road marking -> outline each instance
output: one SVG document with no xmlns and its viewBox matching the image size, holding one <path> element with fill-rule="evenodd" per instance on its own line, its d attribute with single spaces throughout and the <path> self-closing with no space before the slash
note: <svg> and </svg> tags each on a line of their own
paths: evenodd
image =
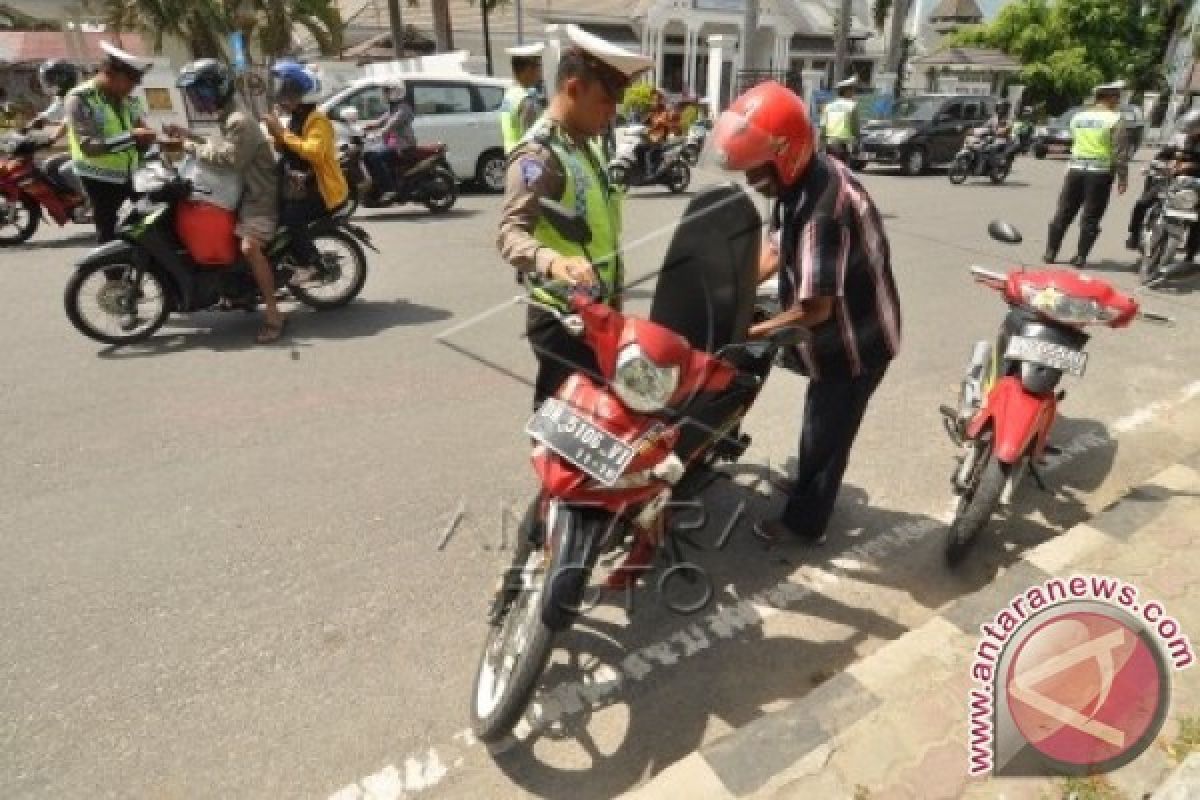
<svg viewBox="0 0 1200 800">
<path fill-rule="evenodd" d="M 511 737 L 488 747 L 492 753 L 503 752 L 534 733 L 551 727 L 572 716 L 610 704 L 630 680 L 640 682 L 653 672 L 677 666 L 698 654 L 738 639 L 738 634 L 800 604 L 822 586 L 838 582 L 838 572 L 886 561 L 887 555 L 940 528 L 947 519 L 930 517 L 898 525 L 868 541 L 859 543 L 831 561 L 827 570 L 808 563 L 772 587 L 740 600 L 733 585 L 726 587 L 715 610 L 628 655 L 619 665 L 604 665 L 595 674 L 542 691 Z M 432 747 L 404 758 L 404 772 L 391 765 L 331 794 L 328 800 L 403 800 L 405 793 L 426 791 L 466 765 L 467 758 L 480 744 L 469 728 L 454 733 L 440 752 Z M 1200 380 L 1183 387 L 1174 398 L 1149 404 L 1117 419 L 1107 427 L 1116 433 L 1129 434 L 1200 395 Z M 1087 452 L 1111 441 L 1094 433 L 1084 433 L 1062 448 L 1064 453 L 1042 471 L 1057 469 Z"/>
</svg>

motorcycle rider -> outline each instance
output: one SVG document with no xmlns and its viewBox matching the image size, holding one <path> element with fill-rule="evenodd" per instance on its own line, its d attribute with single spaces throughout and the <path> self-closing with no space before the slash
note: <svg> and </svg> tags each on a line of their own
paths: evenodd
<svg viewBox="0 0 1200 800">
<path fill-rule="evenodd" d="M 119 208 L 132 196 L 132 175 L 140 163 L 140 153 L 156 141 L 158 137 L 145 121 L 141 102 L 131 95 L 152 63 L 105 42 L 101 42 L 105 57 L 96 76 L 68 91 L 64 104 L 69 148 L 74 169 L 91 203 L 99 243 L 104 244 L 115 238 Z"/>
<path fill-rule="evenodd" d="M 415 112 L 404 83 L 397 81 L 385 87 L 384 92 L 389 108 L 388 112 L 379 118 L 363 125 L 363 133 L 377 133 L 379 137 L 367 145 L 363 155 L 364 162 L 375 186 L 379 202 L 385 205 L 395 201 L 397 193 L 396 174 L 409 154 L 416 146 L 417 142 L 413 127 Z"/>
<path fill-rule="evenodd" d="M 238 208 L 238 223 L 235 231 L 241 242 L 241 253 L 251 267 L 252 274 L 266 308 L 264 322 L 256 337 L 257 343 L 266 344 L 277 341 L 285 331 L 286 319 L 278 309 L 273 271 L 263 249 L 274 235 L 278 219 L 279 188 L 275 155 L 264 133 L 255 119 L 236 107 L 234 80 L 229 68 L 215 59 L 200 59 L 183 67 L 176 83 L 198 112 L 218 114 L 219 133 L 207 139 L 177 125 L 166 125 L 166 134 L 183 140 L 184 150 L 204 162 L 236 172 L 242 178 L 244 190 Z"/>
<path fill-rule="evenodd" d="M 1194 109 L 1185 113 L 1177 120 L 1174 133 L 1169 143 L 1156 154 L 1154 161 L 1171 165 L 1170 175 L 1200 176 L 1200 109 Z M 1139 250 L 1141 231 L 1146 213 L 1156 200 L 1158 188 L 1151 175 L 1147 175 L 1143 191 L 1132 210 L 1129 227 L 1129 237 L 1125 245 L 1132 250 Z M 1197 232 L 1197 226 L 1193 226 L 1187 245 L 1186 260 L 1193 261 L 1200 247 L 1200 236 Z"/>
<path fill-rule="evenodd" d="M 1127 187 L 1130 144 L 1118 107 L 1124 81 L 1095 86 L 1096 106 L 1078 112 L 1071 120 L 1073 143 L 1069 166 L 1055 214 L 1048 227 L 1047 246 L 1042 259 L 1047 263 L 1054 263 L 1067 228 L 1082 206 L 1083 212 L 1077 250 L 1070 263 L 1078 268 L 1083 266 L 1100 232 L 1100 222 L 1107 207 L 1115 178 L 1118 194 L 1124 194 Z"/>
<path fill-rule="evenodd" d="M 781 519 L 761 522 L 755 533 L 771 543 L 794 535 L 816 543 L 823 541 L 857 432 L 869 402 L 901 344 L 901 313 L 890 261 L 890 249 L 879 212 L 864 188 L 842 162 L 814 152 L 813 132 L 806 106 L 798 96 L 777 82 L 765 82 L 745 92 L 719 118 L 713 134 L 713 151 L 723 169 L 746 172 L 747 183 L 774 200 L 769 247 L 764 248 L 759 270 L 760 282 L 778 273 L 782 313 L 751 327 L 750 338 L 766 338 L 788 327 L 802 326 L 810 330 L 812 339 L 799 345 L 799 361 L 809 378 L 795 479 L 784 484 L 789 498 Z"/>
<path fill-rule="evenodd" d="M 996 155 L 1005 155 L 1010 146 L 1012 127 L 1008 118 L 1011 110 L 1011 104 L 1006 100 L 1000 100 L 996 105 L 993 115 L 988 119 L 987 128 L 992 137 L 992 143 L 987 147 L 988 164 L 992 157 Z"/>
<path fill-rule="evenodd" d="M 667 105 L 665 95 L 660 91 L 656 91 L 654 104 L 648 116 L 646 137 L 638 146 L 635 152 L 635 157 L 640 159 L 647 177 L 651 176 L 661 167 L 660 156 L 666 141 L 671 135 L 680 133 L 678 115 Z"/>
<path fill-rule="evenodd" d="M 553 96 L 547 110 L 512 152 L 506 177 L 506 189 L 497 242 L 501 256 L 520 273 L 535 273 L 544 278 L 588 285 L 602 281 L 608 303 L 620 306 L 622 281 L 620 246 L 622 193 L 609 188 L 602 149 L 596 140 L 615 117 L 616 108 L 632 78 L 651 67 L 652 62 L 644 56 L 618 47 L 569 23 L 565 29 L 569 44 L 560 57 Z M 552 314 L 532 306 L 527 312 L 526 331 L 538 363 L 533 406 L 556 393 L 562 383 L 577 369 L 598 373 L 594 354 L 588 346 L 565 331 Z M 540 198 L 555 200 L 585 216 L 593 235 L 587 249 L 596 266 L 585 257 L 584 248 L 563 238 L 542 216 Z M 563 307 L 553 295 L 534 288 L 531 299 L 556 308 Z"/>
<path fill-rule="evenodd" d="M 63 59 L 49 59 L 39 67 L 39 82 L 43 92 L 53 98 L 51 104 L 31 121 L 21 133 L 26 133 L 31 130 L 45 130 L 48 143 L 53 144 L 66 135 L 68 127 L 66 122 L 65 97 L 80 81 L 81 73 L 76 65 Z M 42 165 L 44 173 L 61 186 L 82 195 L 83 189 L 72 169 L 65 169 L 71 162 L 71 154 L 65 153 L 47 158 Z"/>
<path fill-rule="evenodd" d="M 506 91 L 499 113 L 505 154 L 511 153 L 521 139 L 542 113 L 545 103 L 540 87 L 542 80 L 542 55 L 545 46 L 543 42 L 529 45 L 512 47 L 505 49 L 511 58 L 511 66 L 515 84 Z"/>
<path fill-rule="evenodd" d="M 860 120 L 855 99 L 857 86 L 857 77 L 851 77 L 836 84 L 837 98 L 823 108 L 821 114 L 821 129 L 826 152 L 847 163 L 860 131 Z"/>
</svg>

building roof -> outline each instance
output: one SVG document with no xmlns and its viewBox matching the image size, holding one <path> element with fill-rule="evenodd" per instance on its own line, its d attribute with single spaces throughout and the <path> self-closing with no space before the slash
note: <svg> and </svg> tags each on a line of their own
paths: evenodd
<svg viewBox="0 0 1200 800">
<path fill-rule="evenodd" d="M 965 19 L 982 21 L 984 16 L 976 0 L 943 0 L 929 15 L 931 19 Z"/>
<path fill-rule="evenodd" d="M 1000 50 L 985 48 L 957 47 L 949 47 L 914 60 L 914 63 L 923 66 L 971 66 L 1004 71 L 1021 69 L 1020 63 Z"/>
<path fill-rule="evenodd" d="M 12 64 L 38 62 L 53 58 L 76 59 L 81 58 L 73 49 L 65 32 L 15 31 L 0 31 L 0 63 Z M 91 64 L 97 63 L 103 59 L 104 53 L 100 46 L 101 41 L 117 41 L 113 35 L 102 33 L 82 33 L 83 52 L 82 57 L 85 62 Z M 149 56 L 148 49 L 139 35 L 132 33 L 122 33 L 119 38 L 119 46 L 134 55 Z"/>
</svg>

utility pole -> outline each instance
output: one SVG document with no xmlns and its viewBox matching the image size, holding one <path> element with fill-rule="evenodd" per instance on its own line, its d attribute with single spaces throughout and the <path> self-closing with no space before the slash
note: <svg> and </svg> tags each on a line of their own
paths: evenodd
<svg viewBox="0 0 1200 800">
<path fill-rule="evenodd" d="M 516 20 L 516 31 L 517 45 L 524 45 L 523 30 L 523 5 L 522 0 L 515 0 Z"/>
<path fill-rule="evenodd" d="M 747 73 L 750 69 L 750 62 L 749 57 L 752 45 L 758 26 L 758 0 L 744 0 L 745 5 L 744 9 L 742 37 L 738 45 L 740 57 L 740 70 Z M 748 87 L 741 85 L 736 74 L 733 81 L 733 95 L 739 94 Z M 659 79 L 661 84 L 661 75 Z"/>
<path fill-rule="evenodd" d="M 394 51 L 397 59 L 403 58 L 404 36 L 401 10 L 399 0 L 387 0 L 393 46 Z"/>
<path fill-rule="evenodd" d="M 835 84 L 845 77 L 850 23 L 852 10 L 851 5 L 851 0 L 841 0 L 837 23 L 835 47 L 834 73 L 831 80 Z"/>
<path fill-rule="evenodd" d="M 482 32 L 484 41 L 486 70 L 486 74 L 490 76 L 494 75 L 488 16 L 489 8 L 489 0 L 479 0 L 482 18 Z"/>
</svg>

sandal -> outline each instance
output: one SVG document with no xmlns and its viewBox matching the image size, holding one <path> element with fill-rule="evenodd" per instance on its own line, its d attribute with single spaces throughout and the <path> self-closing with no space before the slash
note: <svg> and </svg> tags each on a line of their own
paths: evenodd
<svg viewBox="0 0 1200 800">
<path fill-rule="evenodd" d="M 276 342 L 282 337 L 287 325 L 287 318 L 285 317 L 275 322 L 265 322 L 259 331 L 256 337 L 257 344 L 270 344 Z"/>
</svg>

